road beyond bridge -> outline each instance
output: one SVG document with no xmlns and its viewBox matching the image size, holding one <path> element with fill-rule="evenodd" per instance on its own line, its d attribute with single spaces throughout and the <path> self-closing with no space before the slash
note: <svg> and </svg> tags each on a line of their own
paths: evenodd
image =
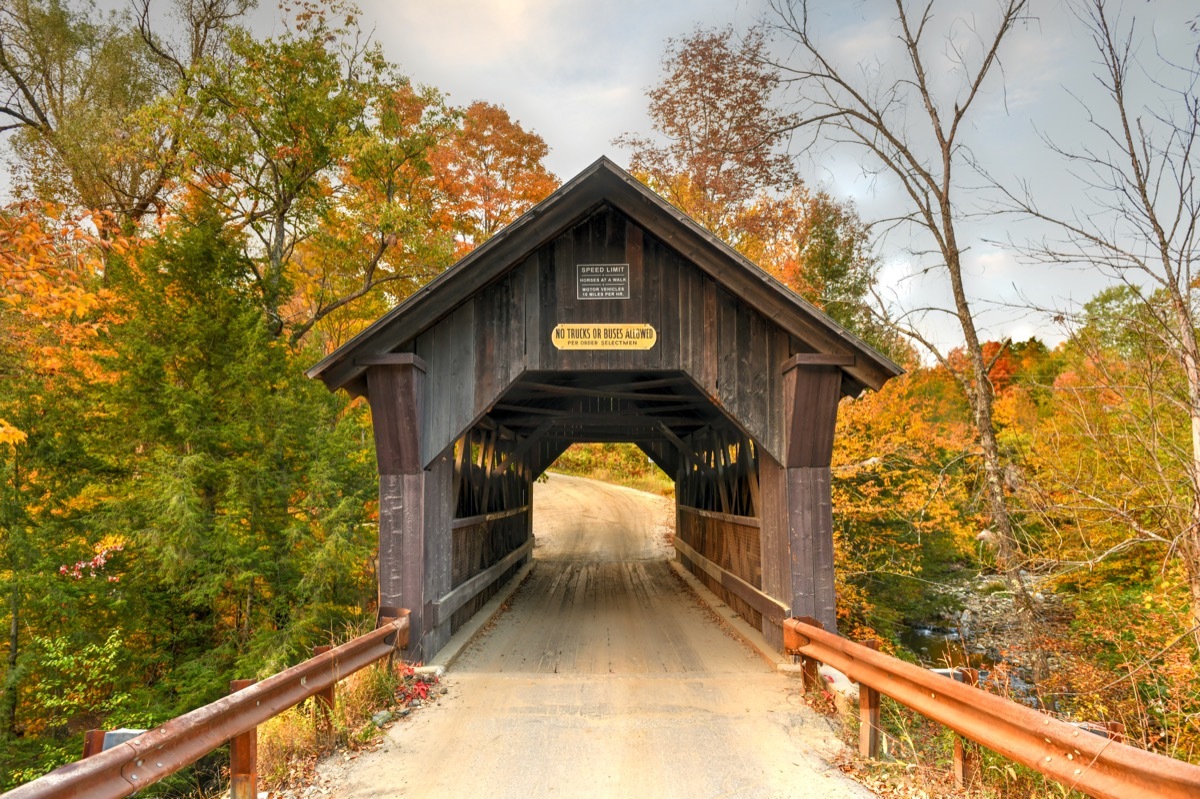
<svg viewBox="0 0 1200 799">
<path fill-rule="evenodd" d="M 705 797 L 867 799 L 875 795 L 847 779 L 821 757 L 838 749 L 827 722 L 801 703 L 798 682 L 782 675 L 724 628 L 669 567 L 672 502 L 645 493 L 553 474 L 534 488 L 535 566 L 505 612 L 455 660 L 444 679 L 449 692 L 437 706 L 425 708 L 390 728 L 381 747 L 351 762 L 323 766 L 322 779 L 336 797 L 370 799 L 396 797 L 526 799 L 537 797 Z"/>
</svg>

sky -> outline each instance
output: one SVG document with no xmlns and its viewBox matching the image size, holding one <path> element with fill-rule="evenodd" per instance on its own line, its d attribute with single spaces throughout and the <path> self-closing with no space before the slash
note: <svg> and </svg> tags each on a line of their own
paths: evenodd
<svg viewBox="0 0 1200 799">
<path fill-rule="evenodd" d="M 611 142 L 624 132 L 650 133 L 646 93 L 661 77 L 661 60 L 669 39 L 686 36 L 699 27 L 731 26 L 740 33 L 771 15 L 768 0 L 360 0 L 363 25 L 411 80 L 441 89 L 456 106 L 482 99 L 505 107 L 521 125 L 541 135 L 551 149 L 546 165 L 565 181 L 604 154 L 626 166 L 630 155 Z M 1046 138 L 1071 149 L 1099 142 L 1086 123 L 1086 111 L 1105 108 L 1093 76 L 1096 52 L 1064 0 L 1034 2 L 1033 16 L 1006 39 L 1002 65 L 979 97 L 962 140 L 993 177 L 1012 187 L 1025 180 L 1045 205 L 1060 213 L 1090 212 L 1089 201 L 1063 163 L 1047 147 Z M 983 190 L 961 193 L 968 291 L 986 334 L 992 338 L 1037 336 L 1053 344 L 1065 334 L 1047 315 L 1020 310 L 1029 304 L 1070 311 L 1108 284 L 1096 271 L 1026 264 L 1003 242 L 1036 240 L 1047 231 L 995 213 L 995 197 Z M 894 75 L 894 6 L 885 0 L 816 0 L 812 19 L 827 46 L 845 67 L 860 63 Z M 867 221 L 892 217 L 902 205 L 897 185 L 885 175 L 873 174 L 861 151 L 832 148 L 805 149 L 793 144 L 804 180 L 854 204 Z M 1137 43 L 1149 67 L 1136 84 L 1151 102 L 1151 79 L 1164 76 L 1156 51 L 1180 63 L 1194 63 L 1200 35 L 1188 26 L 1197 18 L 1196 0 L 1127 0 L 1125 14 L 1137 16 Z M 902 308 L 950 307 L 946 279 L 918 254 L 927 242 L 895 231 L 879 242 L 882 287 Z M 955 0 L 938 4 L 928 56 L 935 84 L 948 88 L 954 80 L 943 43 L 950 40 L 974 54 L 970 24 L 987 28 L 996 8 L 993 0 Z M 962 337 L 955 320 L 935 311 L 922 326 L 943 347 L 954 347 Z M 278 11 L 265 0 L 251 20 L 258 34 L 279 33 Z M 979 176 L 959 170 L 963 188 L 982 184 Z M 784 63 L 795 57 L 783 44 L 775 51 Z M 119 6 L 123 0 L 102 0 L 102 6 Z"/>
</svg>

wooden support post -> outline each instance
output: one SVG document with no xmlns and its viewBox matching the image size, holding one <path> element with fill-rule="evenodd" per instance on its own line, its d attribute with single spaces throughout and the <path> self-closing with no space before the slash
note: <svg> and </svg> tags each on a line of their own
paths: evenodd
<svg viewBox="0 0 1200 799">
<path fill-rule="evenodd" d="M 314 695 L 314 712 L 317 716 L 319 726 L 328 734 L 332 733 L 333 725 L 333 714 L 335 703 L 335 697 L 336 683 L 331 685 Z M 330 651 L 333 647 L 329 645 L 318 645 L 313 648 L 314 657 Z"/>
<path fill-rule="evenodd" d="M 955 736 L 952 768 L 955 782 L 958 787 L 965 788 L 975 783 L 978 775 L 979 759 L 978 745 L 960 736 Z M 979 674 L 977 669 L 963 667 L 957 670 L 962 682 L 974 687 L 978 686 Z"/>
<path fill-rule="evenodd" d="M 801 662 L 803 674 L 803 678 L 804 690 L 806 694 L 815 694 L 820 687 L 819 663 L 814 658 L 805 655 L 801 655 Z"/>
<path fill-rule="evenodd" d="M 106 732 L 101 729 L 93 729 L 85 732 L 84 742 L 82 756 L 82 760 L 98 754 L 103 750 L 104 739 Z"/>
<path fill-rule="evenodd" d="M 859 682 L 859 718 L 860 722 L 859 751 L 862 757 L 870 759 L 877 759 L 879 753 L 880 737 L 880 696 L 879 692 Z M 878 650 L 879 644 L 877 640 L 873 639 L 863 642 L 864 646 L 874 650 Z"/>
<path fill-rule="evenodd" d="M 398 354 L 367 369 L 368 398 L 371 406 L 379 477 L 379 604 L 410 608 L 411 631 L 409 657 L 422 660 L 426 654 L 423 649 L 425 606 L 435 598 L 426 593 L 426 476 L 421 457 L 425 364 L 415 355 Z"/>
<path fill-rule="evenodd" d="M 257 799 L 257 732 L 254 728 L 230 740 L 230 799 Z M 230 694 L 256 684 L 256 680 L 249 679 L 230 681 Z"/>
<path fill-rule="evenodd" d="M 834 583 L 831 484 L 831 460 L 842 374 L 839 367 L 792 358 L 785 366 L 784 374 L 786 431 L 787 511 L 790 552 L 792 613 L 816 616 L 830 631 L 836 631 L 836 599 Z"/>
</svg>

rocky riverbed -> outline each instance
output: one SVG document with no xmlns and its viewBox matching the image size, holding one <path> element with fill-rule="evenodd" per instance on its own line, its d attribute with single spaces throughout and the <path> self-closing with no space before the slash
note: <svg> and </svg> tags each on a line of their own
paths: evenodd
<svg viewBox="0 0 1200 799">
<path fill-rule="evenodd" d="M 1033 664 L 1026 646 L 1030 631 L 1023 629 L 1024 622 L 1016 611 L 1014 594 L 1007 580 L 1000 575 L 981 575 L 945 589 L 948 597 L 960 610 L 948 612 L 937 618 L 910 623 L 909 629 L 900 635 L 901 642 L 930 667 L 969 666 L 996 673 L 995 678 L 1004 677 L 1016 692 L 1028 690 Z M 1065 612 L 1061 600 L 1053 594 L 1038 591 L 1035 584 L 1031 584 L 1029 591 L 1041 618 L 1049 620 L 1061 620 Z M 1051 655 L 1049 665 L 1053 668 L 1054 660 Z"/>
</svg>

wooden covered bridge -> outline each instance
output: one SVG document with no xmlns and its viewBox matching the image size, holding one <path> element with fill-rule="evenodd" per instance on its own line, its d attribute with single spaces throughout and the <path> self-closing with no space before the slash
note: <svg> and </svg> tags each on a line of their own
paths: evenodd
<svg viewBox="0 0 1200 799">
<path fill-rule="evenodd" d="M 611 163 L 603 158 L 309 371 L 329 387 L 367 396 L 372 410 L 380 480 L 379 604 L 411 608 L 410 657 L 428 659 L 531 556 L 532 482 L 575 442 L 633 442 L 676 481 L 677 549 L 684 564 L 779 647 L 786 615 L 814 616 L 831 629 L 836 625 L 829 464 L 839 399 L 881 385 L 901 370 Z"/>
</svg>

